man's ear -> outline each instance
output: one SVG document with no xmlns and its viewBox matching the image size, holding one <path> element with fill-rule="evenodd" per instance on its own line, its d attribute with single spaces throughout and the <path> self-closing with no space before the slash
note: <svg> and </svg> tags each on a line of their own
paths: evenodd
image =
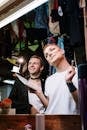
<svg viewBox="0 0 87 130">
<path fill-rule="evenodd" d="M 40 71 L 43 71 L 44 67 L 45 66 L 41 66 Z"/>
<path fill-rule="evenodd" d="M 62 50 L 62 54 L 65 54 L 65 50 L 64 49 L 60 49 Z"/>
</svg>

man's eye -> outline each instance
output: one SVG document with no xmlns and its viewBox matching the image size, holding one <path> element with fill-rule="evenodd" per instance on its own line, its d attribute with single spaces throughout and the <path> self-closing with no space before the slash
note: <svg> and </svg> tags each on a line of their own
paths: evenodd
<svg viewBox="0 0 87 130">
<path fill-rule="evenodd" d="M 34 65 L 38 65 L 40 63 L 36 62 L 35 61 Z"/>
<path fill-rule="evenodd" d="M 55 48 L 51 48 L 51 51 L 55 50 Z"/>
</svg>

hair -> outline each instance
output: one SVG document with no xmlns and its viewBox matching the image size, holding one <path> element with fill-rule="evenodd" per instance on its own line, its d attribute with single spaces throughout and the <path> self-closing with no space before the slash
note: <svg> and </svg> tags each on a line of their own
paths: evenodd
<svg viewBox="0 0 87 130">
<path fill-rule="evenodd" d="M 44 66 L 44 63 L 41 57 L 37 55 L 33 55 L 29 58 L 31 59 L 32 58 L 36 58 L 40 60 L 41 66 Z"/>
<path fill-rule="evenodd" d="M 56 45 L 56 43 L 50 43 L 52 44 L 49 43 L 45 45 L 43 49 L 43 53 L 44 51 L 48 46 L 52 45 Z"/>
<path fill-rule="evenodd" d="M 44 45 L 43 50 L 43 52 L 46 48 L 47 47 L 51 45 L 57 45 L 58 39 L 58 37 L 56 36 L 51 36 L 49 37 L 43 41 Z"/>
</svg>

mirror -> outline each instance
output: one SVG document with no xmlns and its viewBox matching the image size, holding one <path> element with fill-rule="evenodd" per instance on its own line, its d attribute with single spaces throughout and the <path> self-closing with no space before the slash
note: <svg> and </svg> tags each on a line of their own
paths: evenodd
<svg viewBox="0 0 87 130">
<path fill-rule="evenodd" d="M 42 42 L 43 40 L 48 38 L 48 36 L 55 35 L 51 33 L 49 29 L 49 7 L 48 3 L 45 3 L 34 9 L 28 13 L 24 15 L 16 20 L 13 21 L 7 25 L 0 29 L 0 42 L 1 46 L 0 51 L 0 56 L 1 64 L 0 62 L 1 67 L 0 68 L 1 86 L 5 85 L 8 90 L 6 90 L 6 92 L 8 91 L 9 93 L 13 86 L 13 82 L 9 81 L 9 83 L 11 82 L 10 87 L 11 85 L 10 90 L 7 84 L 2 84 L 2 80 L 3 81 L 6 83 L 6 80 L 14 80 L 11 74 L 12 74 L 11 71 L 13 66 L 16 65 L 19 67 L 21 66 L 17 63 L 18 61 L 19 56 L 24 56 L 24 59 L 26 56 L 26 60 L 32 56 L 33 54 L 37 54 L 42 57 L 44 58 L 45 64 L 45 69 L 43 74 L 43 78 L 46 78 L 52 74 L 56 71 L 53 67 L 49 66 L 47 62 L 44 57 L 43 52 L 43 46 Z M 69 8 L 73 5 L 69 3 L 71 6 L 68 5 L 68 7 L 60 4 L 61 6 L 65 6 L 66 8 L 65 12 L 62 12 L 62 15 L 59 9 L 59 14 L 57 14 L 56 10 L 51 10 L 51 16 L 55 21 L 57 17 L 54 16 L 57 15 L 58 17 L 57 21 L 57 25 L 60 26 L 61 29 L 59 34 L 56 35 L 59 37 L 60 43 L 62 39 L 64 43 L 65 54 L 70 64 L 72 63 L 70 62 L 74 59 L 76 67 L 79 63 L 81 63 L 85 61 L 85 49 L 84 30 L 84 23 L 83 14 L 83 10 L 81 7 L 79 10 L 79 14 L 77 11 L 76 13 L 72 15 L 67 13 L 71 13 L 71 9 L 75 9 L 73 8 Z M 79 7 L 75 6 L 76 10 L 74 10 L 74 11 L 78 10 L 77 8 Z M 58 20 L 60 20 L 60 22 L 58 25 Z M 7 94 L 6 97 L 10 94 L 5 93 Z M 6 69 L 1 69 L 3 67 Z M 2 99 L 4 98 L 3 96 Z M 78 15 L 78 19 L 77 17 Z"/>
</svg>

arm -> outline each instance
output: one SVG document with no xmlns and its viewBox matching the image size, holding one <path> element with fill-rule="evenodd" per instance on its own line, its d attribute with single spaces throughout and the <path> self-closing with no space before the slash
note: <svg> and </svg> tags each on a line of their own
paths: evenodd
<svg viewBox="0 0 87 130">
<path fill-rule="evenodd" d="M 72 95 L 77 105 L 78 103 L 78 90 L 77 90 L 73 92 L 72 91 Z"/>
<path fill-rule="evenodd" d="M 77 105 L 78 103 L 78 90 L 74 85 L 72 81 L 73 78 L 76 73 L 75 70 L 76 69 L 72 66 L 71 65 L 67 71 L 65 79 L 66 81 L 67 86 L 69 90 L 72 95 L 74 100 L 76 103 Z"/>
<path fill-rule="evenodd" d="M 44 95 L 42 91 L 36 91 L 36 94 L 44 105 L 46 108 L 48 106 L 48 102 L 49 102 L 48 98 Z"/>
<path fill-rule="evenodd" d="M 67 85 L 69 90 L 72 95 L 74 100 L 76 103 L 77 105 L 78 103 L 78 92 L 77 88 L 73 85 L 72 81 L 68 82 L 67 81 Z"/>
<path fill-rule="evenodd" d="M 31 114 L 40 114 L 32 105 L 31 110 Z"/>
<path fill-rule="evenodd" d="M 37 87 L 39 86 L 35 84 L 30 81 L 28 81 L 28 85 L 26 85 L 30 88 L 32 88 L 33 92 L 38 96 L 44 106 L 47 107 L 48 105 L 48 99 L 44 94 L 41 87 Z"/>
</svg>

